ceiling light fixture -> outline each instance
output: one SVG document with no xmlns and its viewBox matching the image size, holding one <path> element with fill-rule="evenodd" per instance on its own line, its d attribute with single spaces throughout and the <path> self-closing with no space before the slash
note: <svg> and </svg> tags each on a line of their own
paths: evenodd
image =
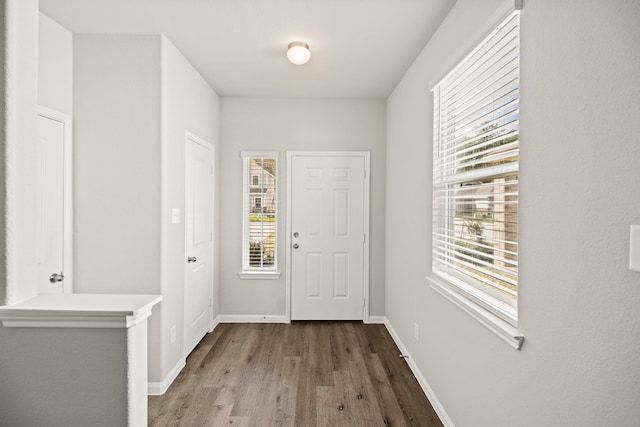
<svg viewBox="0 0 640 427">
<path fill-rule="evenodd" d="M 308 44 L 299 41 L 295 41 L 288 44 L 287 57 L 290 62 L 296 65 L 302 65 L 306 63 L 310 59 L 311 55 Z"/>
</svg>

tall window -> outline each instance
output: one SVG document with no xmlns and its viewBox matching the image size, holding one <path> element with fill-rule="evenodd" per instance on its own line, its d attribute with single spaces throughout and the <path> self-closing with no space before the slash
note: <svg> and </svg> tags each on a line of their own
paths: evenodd
<svg viewBox="0 0 640 427">
<path fill-rule="evenodd" d="M 256 277 L 263 278 L 277 272 L 277 196 L 277 167 L 278 153 L 268 153 L 242 152 L 243 166 L 244 207 L 243 212 L 243 261 L 241 277 L 245 278 Z"/>
<path fill-rule="evenodd" d="M 434 280 L 481 309 L 492 313 L 513 326 L 517 326 L 518 267 L 519 84 L 519 12 L 514 12 L 434 88 L 433 207 L 432 267 Z"/>
</svg>

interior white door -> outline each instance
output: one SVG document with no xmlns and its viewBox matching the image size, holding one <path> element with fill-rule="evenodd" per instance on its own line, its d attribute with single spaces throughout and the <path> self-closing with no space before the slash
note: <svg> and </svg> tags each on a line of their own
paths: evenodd
<svg viewBox="0 0 640 427">
<path fill-rule="evenodd" d="M 365 214 L 368 214 L 365 193 L 365 156 L 316 155 L 310 156 L 290 156 L 291 166 L 290 170 L 291 190 L 290 195 L 291 247 L 290 269 L 291 279 L 291 320 L 362 320 L 364 311 L 365 279 Z"/>
<path fill-rule="evenodd" d="M 186 243 L 184 297 L 185 331 L 185 356 L 189 354 L 211 327 L 212 317 L 212 270 L 213 264 L 212 260 L 213 242 L 212 230 L 213 206 L 213 147 L 193 136 L 188 136 L 186 140 L 185 153 L 186 160 L 185 199 L 185 221 Z"/>
<path fill-rule="evenodd" d="M 37 205 L 36 212 L 38 225 L 37 234 L 37 246 L 38 290 L 40 294 L 64 292 L 64 278 L 69 276 L 70 272 L 65 271 L 65 196 L 69 197 L 65 192 L 65 122 L 48 116 L 38 114 L 37 119 Z"/>
</svg>

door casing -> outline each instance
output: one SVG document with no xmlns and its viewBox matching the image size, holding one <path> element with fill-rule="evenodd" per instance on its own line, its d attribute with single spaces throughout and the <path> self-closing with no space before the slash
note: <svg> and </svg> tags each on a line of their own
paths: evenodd
<svg viewBox="0 0 640 427">
<path fill-rule="evenodd" d="M 293 178 L 292 162 L 295 157 L 362 157 L 365 165 L 364 196 L 364 224 L 365 242 L 363 246 L 364 256 L 363 270 L 364 288 L 363 293 L 364 297 L 363 314 L 363 323 L 369 323 L 369 265 L 370 201 L 370 153 L 362 151 L 287 151 L 287 172 L 286 179 L 287 183 L 286 194 L 286 227 L 285 231 L 286 249 L 286 257 L 287 263 L 286 272 L 285 319 L 287 323 L 291 323 L 292 283 L 291 277 L 292 243 L 292 231 L 291 227 L 292 213 L 292 192 Z"/>
</svg>

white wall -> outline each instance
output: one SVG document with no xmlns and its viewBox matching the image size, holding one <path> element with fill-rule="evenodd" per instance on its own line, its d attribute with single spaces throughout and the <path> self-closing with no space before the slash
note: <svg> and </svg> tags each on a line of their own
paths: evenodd
<svg viewBox="0 0 640 427">
<path fill-rule="evenodd" d="M 73 33 L 40 12 L 39 19 L 38 48 L 38 104 L 70 116 L 73 114 Z"/>
<path fill-rule="evenodd" d="M 103 329 L 99 332 L 89 329 L 49 329 L 0 327 L 0 424 L 15 427 L 39 425 L 58 426 L 98 426 L 125 425 L 127 420 L 127 373 L 122 368 L 127 366 L 127 330 Z M 31 256 L 35 242 L 35 185 L 36 117 L 38 98 L 38 1 L 12 0 L 1 2 L 0 13 L 2 33 L 0 37 L 1 115 L 1 170 L 5 171 L 1 197 L 8 215 L 2 210 L 2 239 L 2 270 L 0 290 L 0 304 L 13 304 L 36 295 L 35 261 Z M 71 102 L 70 85 L 63 91 L 50 93 L 39 99 L 46 105 L 69 113 Z M 68 56 L 58 64 L 46 63 L 39 76 L 55 84 L 51 68 L 70 68 Z M 56 42 L 41 46 L 40 54 L 58 46 Z M 62 101 L 62 104 L 48 104 L 49 100 Z M 6 266 L 9 274 L 3 274 Z"/>
<path fill-rule="evenodd" d="M 2 94 L 0 105 L 0 161 L 4 166 L 0 171 L 0 198 L 3 202 L 0 217 L 3 254 L 0 258 L 0 304 L 13 304 L 34 296 L 37 292 L 35 261 L 35 224 L 36 183 L 35 164 L 31 159 L 36 145 L 37 85 L 37 49 L 38 13 L 36 0 L 4 0 L 0 6 L 0 57 L 2 61 L 0 69 L 0 87 Z"/>
<path fill-rule="evenodd" d="M 149 382 L 161 383 L 175 366 L 183 361 L 183 280 L 185 245 L 184 220 L 177 224 L 171 224 L 171 208 L 179 208 L 184 215 L 184 150 L 185 132 L 190 131 L 219 148 L 219 99 L 217 95 L 178 50 L 164 36 L 74 35 L 75 177 L 75 291 L 79 293 L 135 293 L 162 294 L 163 300 L 149 320 Z M 216 304 L 213 311 L 217 316 L 217 268 L 214 267 L 213 293 Z M 175 326 L 176 339 L 171 343 L 171 330 Z M 216 214 L 214 228 L 217 232 Z"/>
<path fill-rule="evenodd" d="M 285 273 L 287 266 L 285 257 L 286 167 L 286 150 L 318 150 L 371 151 L 371 162 L 370 315 L 384 314 L 384 244 L 385 162 L 385 101 L 377 100 L 316 99 L 281 99 L 223 98 L 221 105 L 222 154 L 221 165 L 221 221 L 224 225 L 220 231 L 220 309 L 222 314 L 285 316 Z M 239 154 L 241 150 L 280 151 L 279 170 L 279 210 L 281 214 L 278 229 L 279 280 L 241 280 L 237 275 L 241 270 L 242 232 L 242 161 Z"/>
<path fill-rule="evenodd" d="M 160 285 L 160 36 L 110 36 L 75 34 L 74 39 L 74 206 L 75 293 L 159 293 Z"/>
<path fill-rule="evenodd" d="M 161 352 L 163 356 L 161 366 L 151 366 L 149 373 L 150 381 L 161 381 L 183 357 L 183 286 L 185 259 L 184 196 L 185 161 L 184 156 L 185 130 L 195 134 L 215 147 L 215 183 L 218 187 L 220 147 L 219 142 L 219 97 L 200 75 L 168 39 L 162 37 L 161 52 L 162 88 L 162 152 L 161 156 L 162 168 L 162 188 L 161 221 L 162 233 L 161 274 L 163 302 L 161 336 L 151 336 L 149 341 L 162 339 Z M 218 247 L 214 247 L 213 290 L 214 304 L 213 311 L 214 318 L 218 313 Z M 218 188 L 215 190 L 214 235 L 214 242 L 217 242 L 219 218 Z M 180 209 L 182 220 L 180 224 L 171 224 L 171 210 L 176 207 Z M 178 333 L 175 343 L 170 343 L 170 330 L 174 325 Z"/>
<path fill-rule="evenodd" d="M 521 86 L 520 265 L 519 328 L 527 340 L 519 353 L 427 286 L 425 277 L 430 272 L 432 103 L 429 88 L 496 22 L 496 14 L 507 2 L 500 0 L 460 0 L 389 98 L 387 106 L 386 314 L 455 426 L 637 426 L 640 419 L 640 349 L 638 345 L 640 337 L 640 274 L 628 271 L 629 224 L 640 223 L 640 142 L 640 85 L 640 3 L 620 0 L 611 2 L 581 1 L 525 0 L 522 18 Z M 420 342 L 413 339 L 413 322 L 420 324 Z"/>
<path fill-rule="evenodd" d="M 74 114 L 74 293 L 155 294 L 161 294 L 160 220 L 161 176 L 160 47 L 160 36 L 115 36 L 75 34 L 73 42 L 74 52 L 74 84 L 73 88 Z M 149 372 L 156 370 L 162 361 L 161 338 L 161 327 L 164 303 L 160 303 L 149 321 Z"/>
<path fill-rule="evenodd" d="M 18 427 L 36 425 L 65 426 L 126 424 L 126 411 L 113 411 L 117 406 L 126 410 L 126 371 L 119 375 L 107 366 L 126 366 L 126 330 L 106 330 L 98 335 L 88 329 L 47 330 L 28 328 L 0 328 L 0 424 Z M 4 172 L 2 198 L 8 214 L 2 217 L 2 229 L 8 232 L 2 236 L 3 255 L 9 274 L 3 274 L 0 289 L 0 303 L 13 304 L 37 295 L 37 284 L 31 273 L 35 271 L 35 260 L 28 255 L 33 252 L 35 223 L 35 162 L 32 157 L 35 151 L 36 133 L 38 50 L 38 1 L 15 0 L 2 3 L 0 10 L 2 21 L 2 63 L 0 67 L 2 107 L 2 159 Z M 118 402 L 98 398 L 106 391 Z M 118 389 L 125 393 L 114 393 Z"/>
<path fill-rule="evenodd" d="M 36 145 L 38 1 L 34 0 L 5 0 L 0 5 L 0 148 L 0 199 L 3 207 L 0 212 L 0 305 L 14 304 L 37 295 L 37 287 L 34 265 L 36 219 L 33 207 L 36 201 L 35 162 L 29 162 Z M 16 336 L 5 328 L 0 328 L 0 419 L 4 420 L 9 409 L 21 408 L 33 410 L 33 405 L 13 398 L 21 395 L 20 385 L 24 379 L 16 384 L 14 375 L 32 372 L 30 364 L 21 357 L 15 357 L 16 350 L 23 351 L 21 337 Z"/>
</svg>

